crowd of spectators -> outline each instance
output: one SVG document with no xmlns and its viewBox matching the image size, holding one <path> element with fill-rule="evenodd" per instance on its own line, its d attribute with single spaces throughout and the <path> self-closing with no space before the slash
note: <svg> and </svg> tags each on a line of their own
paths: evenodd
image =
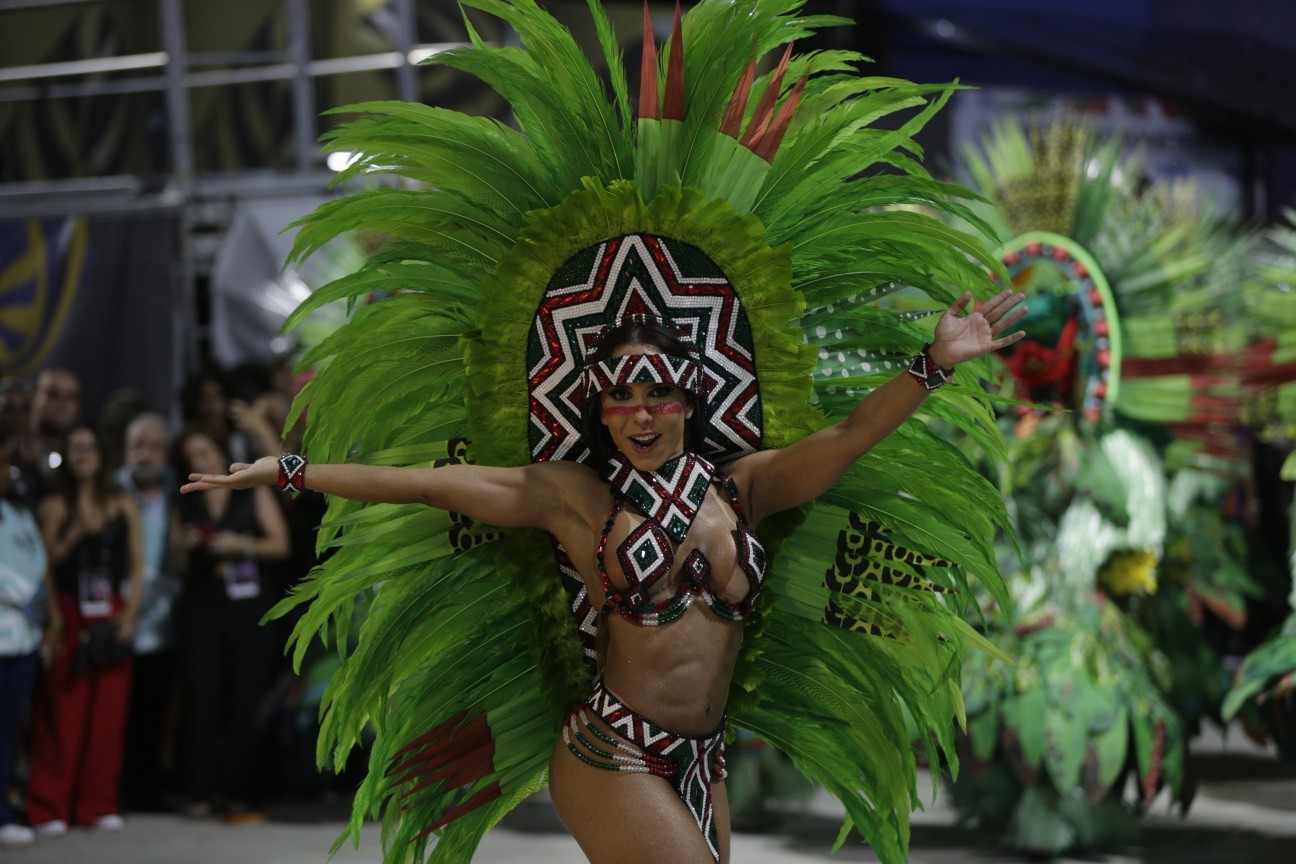
<svg viewBox="0 0 1296 864">
<path fill-rule="evenodd" d="M 172 811 L 235 822 L 258 820 L 269 795 L 301 793 L 301 765 L 281 765 L 274 753 L 308 754 L 314 747 L 282 746 L 277 726 L 297 731 L 310 725 L 276 716 L 308 710 L 281 650 L 289 623 L 260 623 L 275 602 L 315 564 L 314 533 L 323 509 L 319 497 L 281 498 L 265 490 L 214 490 L 180 498 L 177 487 L 191 471 L 211 472 L 285 448 L 281 436 L 296 387 L 289 366 L 282 364 L 197 374 L 179 394 L 178 421 L 168 419 L 173 406 L 150 406 L 134 391 L 122 390 L 108 397 L 95 423 L 83 417 L 79 378 L 67 369 L 45 368 L 32 381 L 0 380 L 0 783 L 0 847 L 64 835 L 73 827 L 118 830 L 130 812 Z"/>
</svg>

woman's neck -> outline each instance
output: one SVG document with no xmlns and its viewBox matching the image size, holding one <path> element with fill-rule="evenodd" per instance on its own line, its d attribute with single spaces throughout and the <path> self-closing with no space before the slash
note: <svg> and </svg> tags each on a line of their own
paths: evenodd
<svg viewBox="0 0 1296 864">
<path fill-rule="evenodd" d="M 76 491 L 75 496 L 77 505 L 86 505 L 97 508 L 102 502 L 97 483 L 92 480 L 80 480 L 76 482 Z"/>
</svg>

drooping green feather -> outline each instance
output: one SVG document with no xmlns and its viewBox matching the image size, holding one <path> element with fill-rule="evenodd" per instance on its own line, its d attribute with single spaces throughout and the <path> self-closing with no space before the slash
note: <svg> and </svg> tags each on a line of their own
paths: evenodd
<svg viewBox="0 0 1296 864">
<path fill-rule="evenodd" d="M 328 150 L 346 150 L 361 154 L 333 179 L 335 184 L 344 184 L 364 175 L 395 174 L 438 186 L 492 207 L 520 214 L 540 206 L 552 206 L 564 193 L 556 187 L 522 134 L 492 118 L 467 116 L 447 109 L 402 102 L 367 102 L 335 109 L 331 113 L 363 115 L 329 132 L 325 137 Z"/>
<path fill-rule="evenodd" d="M 508 84 L 519 97 L 523 95 L 536 107 L 536 115 L 551 120 L 550 128 L 571 136 L 563 150 L 582 150 L 591 175 L 610 179 L 631 176 L 632 157 L 626 128 L 619 124 L 600 81 L 569 32 L 531 0 L 463 0 L 463 5 L 489 12 L 510 24 L 521 39 L 522 49 L 500 49 L 514 60 L 509 70 L 515 76 Z M 503 93 L 517 111 L 520 107 L 514 99 Z"/>
</svg>

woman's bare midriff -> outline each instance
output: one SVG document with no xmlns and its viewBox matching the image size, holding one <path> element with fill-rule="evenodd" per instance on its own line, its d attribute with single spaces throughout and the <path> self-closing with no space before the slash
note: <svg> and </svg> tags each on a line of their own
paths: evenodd
<svg viewBox="0 0 1296 864">
<path fill-rule="evenodd" d="M 658 726 L 684 736 L 705 736 L 715 731 L 723 720 L 729 687 L 742 638 L 743 623 L 720 618 L 698 597 L 679 619 L 664 625 L 644 626 L 630 621 L 615 612 L 603 617 L 601 626 L 606 635 L 602 674 L 607 687 L 635 711 Z M 743 600 L 750 588 L 748 577 L 738 568 L 733 532 L 738 523 L 732 507 L 713 486 L 695 518 L 687 539 L 675 553 L 677 566 L 694 546 L 701 548 L 712 566 L 709 588 L 728 603 Z M 604 562 L 614 585 L 626 584 L 614 550 L 644 517 L 636 511 L 623 512 L 609 534 Z M 604 594 L 601 579 L 585 580 L 597 608 L 602 606 Z M 678 574 L 668 577 L 673 584 Z"/>
<path fill-rule="evenodd" d="M 661 727 L 681 735 L 693 737 L 708 735 L 716 730 L 723 720 L 730 681 L 742 636 L 742 624 L 719 619 L 699 600 L 678 621 L 659 627 L 642 627 L 616 616 L 603 619 L 609 635 L 604 674 L 605 685 L 637 713 Z"/>
</svg>

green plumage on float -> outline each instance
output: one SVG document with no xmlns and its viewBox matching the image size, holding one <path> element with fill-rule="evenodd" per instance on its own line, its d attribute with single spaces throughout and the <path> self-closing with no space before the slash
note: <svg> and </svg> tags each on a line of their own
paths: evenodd
<svg viewBox="0 0 1296 864">
<path fill-rule="evenodd" d="M 1078 121 L 1064 119 L 1046 126 L 1004 122 L 964 154 L 965 169 L 996 209 L 980 214 L 997 229 L 1001 255 L 1018 288 L 1029 292 L 1032 314 L 1050 318 L 1026 323 L 1031 334 L 1004 359 L 1017 386 L 1014 396 L 1067 414 L 1020 407 L 1004 487 L 1024 551 L 1020 558 L 1005 542 L 1001 560 L 1018 604 L 1019 624 L 998 620 L 991 638 L 1020 664 L 1012 671 L 973 662 L 965 674 L 970 753 L 977 767 L 954 787 L 962 817 L 998 832 L 1009 846 L 1047 855 L 1127 840 L 1140 814 L 1162 788 L 1182 807 L 1192 799 L 1183 764 L 1187 736 L 1204 717 L 1218 717 L 1224 686 L 1222 659 L 1191 620 L 1191 603 L 1204 603 L 1228 622 L 1257 588 L 1242 567 L 1237 532 L 1222 519 L 1224 493 L 1245 464 L 1231 420 L 1241 413 L 1243 388 L 1236 361 L 1245 345 L 1239 283 L 1251 236 L 1198 201 L 1190 187 L 1143 187 L 1139 158 L 1124 155 L 1120 140 L 1101 140 Z M 1137 793 L 1127 794 L 1129 772 L 1137 778 Z"/>
</svg>

